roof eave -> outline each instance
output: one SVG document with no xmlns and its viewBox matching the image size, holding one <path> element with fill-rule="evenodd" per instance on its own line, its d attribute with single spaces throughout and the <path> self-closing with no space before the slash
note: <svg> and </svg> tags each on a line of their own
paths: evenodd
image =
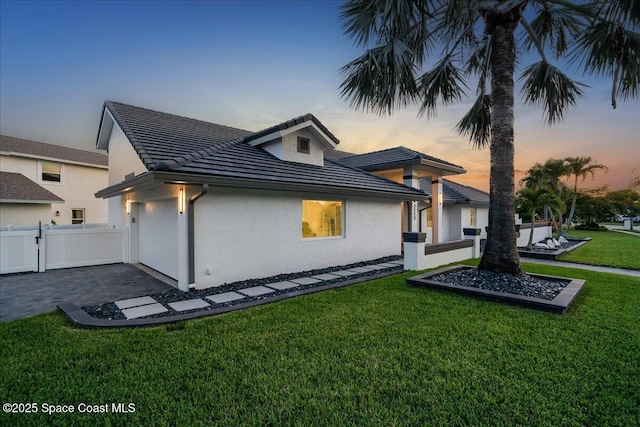
<svg viewBox="0 0 640 427">
<path fill-rule="evenodd" d="M 106 188 L 94 194 L 99 198 L 108 198 L 124 194 L 145 187 L 160 183 L 166 184 L 197 185 L 207 184 L 222 187 L 229 187 L 302 192 L 310 192 L 322 194 L 347 196 L 364 197 L 401 201 L 421 201 L 428 197 L 423 193 L 397 193 L 379 190 L 361 189 L 345 187 L 263 180 L 258 180 L 243 178 L 181 173 L 162 171 L 151 171 L 134 178 Z"/>
</svg>

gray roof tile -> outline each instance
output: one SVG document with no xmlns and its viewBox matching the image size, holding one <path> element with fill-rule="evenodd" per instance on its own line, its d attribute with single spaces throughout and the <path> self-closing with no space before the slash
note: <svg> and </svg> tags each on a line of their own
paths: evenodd
<svg viewBox="0 0 640 427">
<path fill-rule="evenodd" d="M 105 106 L 125 133 L 141 159 L 149 170 L 158 170 L 189 174 L 198 174 L 217 177 L 246 179 L 258 182 L 301 184 L 312 187 L 325 186 L 335 189 L 342 188 L 369 194 L 373 192 L 408 196 L 414 198 L 425 195 L 420 191 L 370 174 L 361 170 L 325 159 L 324 167 L 283 161 L 260 148 L 251 146 L 247 141 L 256 135 L 246 131 L 123 104 L 107 101 Z M 312 120 L 331 137 L 329 132 L 314 116 L 306 115 L 257 133 L 263 135 L 277 129 L 286 128 L 307 120 Z"/>
<path fill-rule="evenodd" d="M 64 202 L 64 200 L 23 175 L 19 173 L 4 172 L 0 172 L 0 199 L 4 201 L 22 201 L 26 203 L 31 202 Z"/>
<path fill-rule="evenodd" d="M 21 154 L 38 157 L 44 157 L 58 159 L 63 162 L 66 161 L 104 166 L 108 166 L 108 156 L 104 154 L 44 143 L 17 138 L 8 136 L 0 135 L 0 151 Z"/>
<path fill-rule="evenodd" d="M 467 202 L 477 204 L 489 204 L 489 194 L 480 190 L 445 179 L 443 179 L 443 195 L 445 203 L 460 203 Z M 431 197 L 431 180 L 430 176 L 425 178 L 421 178 L 419 182 L 420 188 L 422 190 Z"/>
<path fill-rule="evenodd" d="M 341 163 L 369 171 L 375 171 L 395 167 L 401 167 L 415 164 L 419 164 L 421 160 L 427 160 L 462 169 L 462 167 L 446 161 L 415 151 L 401 146 L 363 154 L 359 154 L 340 158 Z"/>
</svg>

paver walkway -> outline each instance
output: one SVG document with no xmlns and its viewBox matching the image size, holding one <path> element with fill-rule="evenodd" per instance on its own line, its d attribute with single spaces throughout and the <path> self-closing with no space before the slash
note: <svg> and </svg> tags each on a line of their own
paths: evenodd
<svg viewBox="0 0 640 427">
<path fill-rule="evenodd" d="M 398 260 L 385 263 L 375 264 L 329 273 L 313 275 L 225 292 L 216 293 L 216 288 L 210 288 L 211 294 L 203 297 L 194 295 L 192 299 L 163 303 L 156 301 L 152 296 L 138 297 L 114 301 L 115 305 L 120 309 L 126 320 L 98 319 L 90 316 L 79 305 L 72 303 L 62 304 L 58 306 L 73 323 L 79 326 L 92 327 L 117 327 L 154 325 L 221 313 L 284 299 L 308 293 L 335 287 L 341 287 L 375 278 L 398 273 L 403 271 L 403 260 Z M 178 313 L 160 317 L 147 317 L 153 315 L 170 311 L 167 307 Z M 231 302 L 238 304 L 221 306 L 202 311 L 213 304 L 223 304 Z M 359 275 L 357 278 L 349 280 L 350 276 Z M 343 277 L 346 281 L 335 281 Z M 255 297 L 264 297 L 256 301 Z M 301 288 L 312 284 L 312 287 Z M 363 277 L 362 273 L 370 273 Z"/>
<path fill-rule="evenodd" d="M 53 311 L 62 303 L 72 302 L 80 306 L 98 304 L 163 292 L 174 287 L 150 275 L 133 265 L 127 264 L 108 265 L 52 270 L 41 273 L 13 274 L 0 276 L 0 321 L 7 321 Z"/>
<path fill-rule="evenodd" d="M 640 277 L 640 270 L 636 270 L 617 268 L 600 266 L 585 264 L 567 262 L 551 260 L 547 260 L 531 258 L 524 259 L 521 259 L 521 262 L 543 264 L 551 265 L 560 267 L 581 269 L 599 272 L 624 275 L 636 277 Z"/>
</svg>

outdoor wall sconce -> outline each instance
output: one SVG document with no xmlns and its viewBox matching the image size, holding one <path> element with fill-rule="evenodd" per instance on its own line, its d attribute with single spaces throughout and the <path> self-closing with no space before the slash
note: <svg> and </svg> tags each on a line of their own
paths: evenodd
<svg viewBox="0 0 640 427">
<path fill-rule="evenodd" d="M 125 210 L 126 208 L 126 213 L 129 214 L 130 214 L 131 208 L 131 203 L 130 199 L 127 199 L 126 201 Z"/>
<path fill-rule="evenodd" d="M 179 197 L 178 201 L 179 205 L 179 213 L 182 214 L 184 213 L 185 207 L 185 196 L 184 189 L 180 189 L 179 192 Z"/>
<path fill-rule="evenodd" d="M 60 215 L 60 211 L 56 211 L 55 214 L 55 216 L 59 217 Z"/>
</svg>

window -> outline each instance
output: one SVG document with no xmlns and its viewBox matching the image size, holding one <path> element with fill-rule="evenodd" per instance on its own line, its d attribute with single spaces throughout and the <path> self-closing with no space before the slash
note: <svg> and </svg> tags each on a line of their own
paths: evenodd
<svg viewBox="0 0 640 427">
<path fill-rule="evenodd" d="M 310 141 L 308 138 L 298 137 L 297 140 L 297 151 L 301 153 L 309 154 L 310 152 Z"/>
<path fill-rule="evenodd" d="M 343 201 L 331 201 L 303 200 L 302 205 L 302 237 L 307 238 L 330 237 L 343 236 Z"/>
<path fill-rule="evenodd" d="M 471 208 L 470 211 L 470 225 L 471 227 L 475 227 L 477 226 L 476 213 L 476 208 Z"/>
<path fill-rule="evenodd" d="M 61 171 L 62 167 L 60 164 L 52 163 L 47 163 L 43 162 L 42 167 L 41 180 L 51 182 L 61 182 Z"/>
<path fill-rule="evenodd" d="M 83 224 L 85 219 L 85 209 L 73 209 L 72 208 L 71 213 L 72 224 Z"/>
</svg>

